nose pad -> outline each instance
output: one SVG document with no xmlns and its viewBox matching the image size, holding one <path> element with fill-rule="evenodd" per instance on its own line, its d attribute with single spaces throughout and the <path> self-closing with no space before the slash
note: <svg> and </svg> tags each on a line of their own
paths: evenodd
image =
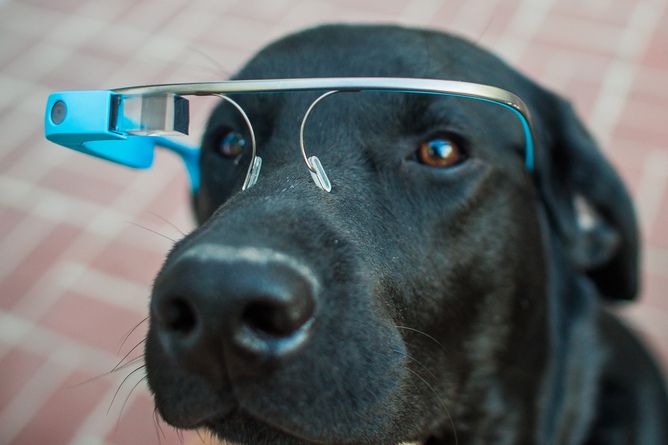
<svg viewBox="0 0 668 445">
<path fill-rule="evenodd" d="M 280 359 L 298 350 L 309 337 L 315 314 L 315 293 L 317 284 L 307 268 L 294 266 L 290 257 L 274 254 L 262 259 L 256 252 L 250 261 L 237 249 L 221 248 L 232 255 L 214 255 L 188 252 L 160 274 L 155 284 L 151 304 L 151 322 L 165 351 L 183 367 L 204 374 L 220 371 L 227 359 L 233 358 L 249 365 Z"/>
</svg>

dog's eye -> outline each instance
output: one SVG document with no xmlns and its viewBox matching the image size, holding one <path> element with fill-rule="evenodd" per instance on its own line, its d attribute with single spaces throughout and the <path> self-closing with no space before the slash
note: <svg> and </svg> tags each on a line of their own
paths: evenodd
<svg viewBox="0 0 668 445">
<path fill-rule="evenodd" d="M 452 166 L 460 162 L 463 157 L 461 152 L 456 144 L 452 140 L 441 138 L 435 138 L 421 143 L 417 151 L 417 158 L 420 163 L 432 167 L 442 168 Z"/>
<path fill-rule="evenodd" d="M 220 154 L 226 157 L 231 158 L 236 158 L 241 155 L 244 151 L 247 145 L 247 141 L 241 134 L 237 132 L 231 131 L 223 136 L 220 140 L 218 150 Z"/>
</svg>

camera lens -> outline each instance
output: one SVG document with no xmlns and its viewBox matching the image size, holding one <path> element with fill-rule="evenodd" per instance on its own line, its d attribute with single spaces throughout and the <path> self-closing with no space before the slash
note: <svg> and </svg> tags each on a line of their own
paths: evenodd
<svg viewBox="0 0 668 445">
<path fill-rule="evenodd" d="M 67 108 L 64 102 L 59 100 L 53 106 L 51 110 L 51 119 L 53 123 L 57 125 L 62 123 L 66 116 L 67 112 Z"/>
</svg>

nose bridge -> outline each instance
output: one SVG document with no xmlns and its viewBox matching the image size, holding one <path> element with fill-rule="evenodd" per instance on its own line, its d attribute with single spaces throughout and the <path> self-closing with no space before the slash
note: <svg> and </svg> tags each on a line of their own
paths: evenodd
<svg viewBox="0 0 668 445">
<path fill-rule="evenodd" d="M 246 246 L 257 246 L 249 250 L 244 248 L 238 252 L 251 262 L 257 252 L 252 249 L 270 248 L 275 252 L 282 252 L 292 258 L 307 259 L 309 265 L 321 272 L 327 258 L 331 258 L 335 251 L 348 250 L 347 260 L 352 261 L 351 252 L 365 256 L 363 251 L 358 252 L 356 246 L 373 244 L 374 248 L 388 234 L 378 233 L 381 226 L 373 224 L 378 207 L 378 199 L 376 190 L 379 186 L 369 172 L 364 172 L 364 167 L 347 162 L 323 161 L 334 186 L 331 194 L 319 189 L 313 182 L 296 147 L 292 162 L 284 163 L 270 161 L 257 184 L 251 189 L 237 193 L 213 214 L 205 224 L 188 237 L 186 243 L 194 244 L 214 242 L 218 246 L 223 245 L 239 248 Z M 270 257 L 280 262 L 280 258 L 271 253 Z"/>
<path fill-rule="evenodd" d="M 184 247 L 200 243 L 231 246 L 236 248 L 246 246 L 266 247 L 289 255 L 294 258 L 308 258 L 308 263 L 318 270 L 324 261 L 323 257 L 329 257 L 333 250 L 341 251 L 342 244 L 351 247 L 381 240 L 382 236 L 373 224 L 375 218 L 374 213 L 378 207 L 378 190 L 381 186 L 374 175 L 361 160 L 361 156 L 348 153 L 355 148 L 350 146 L 338 153 L 329 155 L 322 147 L 315 150 L 322 160 L 333 186 L 332 192 L 328 193 L 320 189 L 314 184 L 309 171 L 300 155 L 299 146 L 277 135 L 262 142 L 259 153 L 263 158 L 262 172 L 257 183 L 250 189 L 236 192 L 209 217 L 205 224 L 192 233 L 183 243 Z M 252 251 L 242 251 L 250 260 Z M 314 143 L 322 142 L 320 137 L 315 137 Z M 329 246 L 329 252 L 323 250 L 323 246 Z"/>
<path fill-rule="evenodd" d="M 243 306 L 248 295 L 256 296 L 270 293 L 277 302 L 287 302 L 295 291 L 317 296 L 321 287 L 321 279 L 310 267 L 290 253 L 267 246 L 242 245 L 238 246 L 222 244 L 214 239 L 203 237 L 194 243 L 171 253 L 171 259 L 163 267 L 154 284 L 154 294 L 165 292 L 190 298 L 213 301 L 218 310 L 237 311 L 239 306 Z"/>
<path fill-rule="evenodd" d="M 326 231 L 331 224 L 327 217 L 331 214 L 325 201 L 327 193 L 317 188 L 310 176 L 308 169 L 301 159 L 297 146 L 290 162 L 286 162 L 275 155 L 265 162 L 259 180 L 252 188 L 237 192 L 212 214 L 204 224 L 185 239 L 183 243 L 185 247 L 196 244 L 213 242 L 217 245 L 225 245 L 235 247 L 248 246 L 269 247 L 278 252 L 286 252 L 297 257 L 302 257 L 310 244 L 306 233 Z M 236 252 L 248 261 L 258 261 L 257 251 L 247 249 Z M 270 253 L 269 257 L 277 261 L 281 261 L 280 257 Z M 336 205 L 330 197 L 328 206 Z M 221 251 L 221 255 L 227 254 Z"/>
<path fill-rule="evenodd" d="M 270 177 L 275 178 L 274 171 L 287 168 L 294 177 L 308 181 L 309 188 L 315 185 L 310 173 L 317 169 L 308 159 L 315 155 L 322 163 L 322 169 L 330 176 L 335 174 L 330 172 L 332 165 L 344 166 L 349 159 L 359 159 L 358 155 L 349 152 L 355 150 L 353 134 L 359 121 L 350 116 L 352 93 L 321 90 L 323 91 L 295 92 L 272 97 L 271 132 L 262 136 L 258 136 L 257 144 L 258 154 L 262 159 L 262 170 L 258 182 L 265 182 Z M 258 134 L 264 133 L 260 130 L 267 119 L 258 113 L 265 113 L 266 109 L 251 102 L 247 104 L 241 96 L 238 101 L 247 110 L 251 123 L 259 127 Z M 302 123 L 306 124 L 301 128 Z"/>
<path fill-rule="evenodd" d="M 295 272 L 308 282 L 316 294 L 321 284 L 313 271 L 305 264 L 286 253 L 268 247 L 248 246 L 242 246 L 238 247 L 222 244 L 202 242 L 189 248 L 179 256 L 177 263 L 174 267 L 178 267 L 179 263 L 213 264 L 217 266 L 226 266 L 231 270 L 249 267 L 255 270 L 263 270 L 269 268 L 284 268 Z"/>
</svg>

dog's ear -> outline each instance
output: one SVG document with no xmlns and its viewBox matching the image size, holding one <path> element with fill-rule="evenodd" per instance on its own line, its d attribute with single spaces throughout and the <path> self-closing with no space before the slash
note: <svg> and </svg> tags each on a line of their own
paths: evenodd
<svg viewBox="0 0 668 445">
<path fill-rule="evenodd" d="M 619 176 L 601 153 L 593 139 L 576 115 L 571 105 L 562 99 L 551 94 L 546 103 L 550 104 L 549 109 L 544 109 L 546 149 L 537 153 L 537 177 L 541 194 L 551 220 L 567 250 L 574 267 L 588 275 L 606 300 L 631 300 L 637 295 L 639 283 L 639 254 L 638 231 L 634 209 L 627 191 Z"/>
</svg>

